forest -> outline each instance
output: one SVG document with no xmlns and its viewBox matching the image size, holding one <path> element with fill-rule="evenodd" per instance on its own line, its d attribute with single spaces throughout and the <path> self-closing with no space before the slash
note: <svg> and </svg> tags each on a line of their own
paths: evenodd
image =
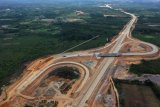
<svg viewBox="0 0 160 107">
<path fill-rule="evenodd" d="M 112 37 L 116 36 L 123 27 L 130 19 L 130 17 L 118 11 L 106 8 L 101 8 L 96 5 L 69 5 L 39 4 L 31 4 L 33 5 L 27 4 L 19 5 L 5 5 L 0 7 L 0 85 L 8 84 L 11 79 L 19 76 L 22 72 L 26 64 L 38 58 L 43 57 L 49 55 L 60 53 L 67 49 L 98 35 L 101 37 L 95 39 L 88 43 L 76 48 L 71 51 L 88 49 L 98 47 L 103 45 L 109 41 L 106 40 L 110 39 L 111 41 Z M 116 17 L 104 17 L 104 14 L 116 15 Z M 85 14 L 77 15 L 76 10 L 82 11 Z"/>
</svg>

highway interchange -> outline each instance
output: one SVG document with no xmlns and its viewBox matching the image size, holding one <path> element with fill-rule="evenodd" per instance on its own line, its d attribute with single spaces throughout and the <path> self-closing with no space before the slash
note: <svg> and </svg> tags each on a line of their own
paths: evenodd
<svg viewBox="0 0 160 107">
<path fill-rule="evenodd" d="M 110 57 L 112 58 L 104 59 L 101 65 L 97 71 L 98 72 L 100 73 L 96 75 L 92 82 L 89 86 L 89 87 L 86 92 L 84 92 L 85 94 L 82 98 L 78 104 L 78 107 L 84 107 L 85 103 L 89 98 L 97 85 L 101 79 L 102 77 L 105 73 L 109 67 L 113 62 L 115 58 L 114 57 Z M 138 18 L 134 15 L 126 12 L 123 12 L 132 16 L 132 19 L 126 27 L 122 33 L 121 31 L 121 36 L 120 34 L 115 44 L 111 49 L 109 53 L 118 53 L 121 48 L 121 46 L 124 40 L 129 34 L 132 26 L 135 22 L 137 19 L 135 18 Z"/>
<path fill-rule="evenodd" d="M 119 10 L 122 12 L 132 17 L 131 18 L 131 19 L 124 28 L 119 34 L 116 39 L 111 42 L 111 43 L 106 45 L 103 47 L 97 49 L 82 51 L 70 53 L 64 53 L 57 55 L 51 56 L 54 57 L 51 61 L 49 61 L 40 69 L 34 69 L 32 70 L 22 78 L 18 80 L 15 84 L 11 85 L 7 90 L 7 98 L 3 101 L 1 96 L 0 99 L 0 106 L 4 107 L 8 104 L 11 104 L 13 100 L 14 101 L 17 96 L 26 96 L 22 94 L 21 93 L 25 90 L 39 78 L 49 69 L 55 66 L 70 64 L 79 66 L 83 68 L 85 72 L 85 75 L 79 86 L 74 93 L 78 93 L 79 96 L 75 98 L 71 98 L 62 106 L 85 107 L 87 102 L 90 98 L 101 81 L 104 75 L 108 77 L 112 76 L 112 72 L 113 71 L 109 70 L 114 63 L 115 63 L 116 57 L 110 57 L 104 58 L 98 57 L 99 53 L 104 54 L 110 53 L 108 54 L 116 53 L 120 53 L 120 51 L 124 44 L 127 43 L 126 40 L 127 39 L 149 46 L 152 50 L 153 51 L 138 53 L 122 53 L 122 55 L 127 56 L 147 56 L 156 54 L 159 50 L 158 47 L 152 44 L 144 42 L 134 39 L 131 37 L 131 33 L 138 19 L 136 15 L 123 11 L 125 10 Z M 102 60 L 98 63 L 98 67 L 95 69 L 93 69 L 95 73 L 91 76 L 88 67 L 81 63 L 72 61 L 73 59 L 80 58 L 85 58 L 90 59 L 90 57 L 94 57 L 98 59 L 96 60 Z M 109 49 L 109 51 L 103 51 L 101 50 L 106 50 L 104 49 Z M 32 97 L 28 96 L 28 98 L 32 98 L 35 99 Z M 95 54 L 94 50 L 95 51 L 97 52 Z M 62 98 L 61 96 L 60 99 Z"/>
</svg>

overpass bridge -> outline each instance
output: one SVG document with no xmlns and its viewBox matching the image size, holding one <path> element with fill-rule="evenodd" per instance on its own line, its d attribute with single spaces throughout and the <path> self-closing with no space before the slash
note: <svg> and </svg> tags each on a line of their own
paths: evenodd
<svg viewBox="0 0 160 107">
<path fill-rule="evenodd" d="M 109 57 L 116 57 L 129 56 L 141 56 L 144 54 L 142 53 L 95 53 L 91 54 L 80 54 L 68 55 L 62 56 L 65 58 L 77 57 L 80 56 L 78 57 L 82 56 L 80 57 L 87 56 L 94 56 L 98 58 L 99 57 L 104 57 L 102 58 Z"/>
<path fill-rule="evenodd" d="M 119 57 L 123 55 L 120 53 L 101 53 L 96 56 L 98 57 Z"/>
<path fill-rule="evenodd" d="M 136 56 L 136 52 L 135 54 L 133 53 L 100 53 L 96 56 L 99 57 L 116 57 L 129 56 Z"/>
</svg>

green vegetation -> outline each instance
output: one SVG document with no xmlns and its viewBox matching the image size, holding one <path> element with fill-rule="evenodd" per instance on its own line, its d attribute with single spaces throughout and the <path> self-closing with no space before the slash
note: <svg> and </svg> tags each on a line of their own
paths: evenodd
<svg viewBox="0 0 160 107">
<path fill-rule="evenodd" d="M 159 21 L 160 15 L 160 11 L 159 9 L 155 10 L 151 10 L 153 9 L 149 10 L 146 10 L 146 13 L 144 10 L 144 12 L 141 16 L 140 12 L 138 15 L 140 15 L 138 22 L 138 23 L 135 30 L 133 35 L 135 35 L 133 36 L 141 40 L 152 43 L 158 46 L 160 46 L 160 41 L 159 43 L 160 39 L 159 37 L 160 33 L 160 19 Z"/>
<path fill-rule="evenodd" d="M 126 10 L 135 14 L 138 16 L 138 21 L 135 29 L 133 33 L 133 35 L 134 37 L 139 39 L 143 41 L 149 42 L 156 45 L 160 47 L 160 14 L 160 9 L 159 4 L 136 4 L 133 6 L 128 7 L 127 5 Z M 138 65 L 131 65 L 130 71 L 139 75 L 146 73 L 153 74 L 160 74 L 160 59 L 156 59 L 158 60 L 150 61 L 142 61 L 142 63 Z"/>
<path fill-rule="evenodd" d="M 69 48 L 87 40 L 100 34 L 100 37 L 86 44 L 76 48 L 75 50 L 79 50 L 92 48 L 104 45 L 106 42 L 107 38 L 111 39 L 112 37 L 116 35 L 129 20 L 130 18 L 122 13 L 121 12 L 105 8 L 101 8 L 96 6 L 90 6 L 92 5 L 86 6 L 69 6 L 59 5 L 57 6 L 53 4 L 52 5 L 48 4 L 37 4 L 29 5 L 25 4 L 21 5 L 5 5 L 0 7 L 0 86 L 4 84 L 6 85 L 12 76 L 14 74 L 19 75 L 23 70 L 25 66 L 21 66 L 27 62 L 43 56 L 53 54 L 60 53 Z M 79 16 L 74 12 L 77 10 L 82 10 L 85 14 Z M 119 17 L 103 17 L 103 14 L 114 14 Z"/>
<path fill-rule="evenodd" d="M 68 67 L 60 67 L 62 68 L 55 69 L 53 73 L 52 71 L 49 75 L 49 77 L 54 75 L 55 76 L 61 77 L 62 78 L 71 79 L 69 80 L 78 79 L 80 77 L 79 72 L 80 71 L 76 68 Z"/>
<path fill-rule="evenodd" d="M 160 59 L 156 60 L 148 61 L 143 60 L 141 63 L 142 64 L 136 65 L 131 65 L 130 70 L 132 72 L 136 74 L 141 75 L 145 73 L 146 74 L 160 74 L 160 70 L 159 72 L 160 68 L 159 70 L 160 66 Z"/>
<path fill-rule="evenodd" d="M 138 16 L 138 21 L 135 28 L 133 32 L 133 36 L 136 38 L 140 39 L 140 40 L 152 43 L 160 47 L 160 19 L 160 8 L 159 4 L 137 4 L 135 3 L 134 5 L 130 4 L 123 5 L 124 8 L 125 6 L 125 10 L 126 10 L 137 15 Z M 157 107 L 155 106 L 159 107 L 160 105 L 155 103 L 156 101 L 154 96 L 148 93 L 153 93 L 157 96 L 158 100 L 159 98 L 158 103 L 160 99 L 160 87 L 150 81 L 146 81 L 145 83 L 138 81 L 119 80 L 115 80 L 116 86 L 118 90 L 120 95 L 120 99 L 121 107 L 127 107 L 127 104 L 129 104 L 129 107 L 137 107 L 137 105 L 143 107 Z M 140 75 L 147 73 L 148 74 L 160 74 L 160 59 L 156 59 L 158 60 L 147 61 L 143 60 L 141 64 L 137 65 L 131 65 L 130 70 L 130 72 Z M 137 99 L 138 99 L 138 101 L 134 101 Z M 151 103 L 152 103 L 152 105 L 148 104 Z M 146 104 L 148 105 L 143 105 Z M 148 97 L 149 95 L 149 99 Z"/>
</svg>

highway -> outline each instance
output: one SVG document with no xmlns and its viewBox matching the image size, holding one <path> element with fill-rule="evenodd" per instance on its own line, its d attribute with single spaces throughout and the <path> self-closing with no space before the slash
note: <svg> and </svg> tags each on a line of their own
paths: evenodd
<svg viewBox="0 0 160 107">
<path fill-rule="evenodd" d="M 89 76 L 89 71 L 87 67 L 79 63 L 67 61 L 63 62 L 61 62 L 49 65 L 49 66 L 39 72 L 35 72 L 26 80 L 24 80 L 26 81 L 22 83 L 17 89 L 17 91 L 21 91 L 20 92 L 22 91 L 28 86 L 37 78 L 43 73 L 50 68 L 54 66 L 56 66 L 62 64 L 70 64 L 77 65 L 83 68 L 84 68 L 85 72 L 85 77 L 83 81 L 77 90 L 77 91 L 81 90 L 81 89 L 87 80 Z"/>
<path fill-rule="evenodd" d="M 62 62 L 54 63 L 41 70 L 37 72 L 32 72 L 30 73 L 21 81 L 13 88 L 12 89 L 12 90 L 7 93 L 7 97 L 8 96 L 6 100 L 2 102 L 0 102 L 0 106 L 1 105 L 9 101 L 9 100 L 17 95 L 21 95 L 21 92 L 24 90 L 39 77 L 41 77 L 39 76 L 50 68 L 54 66 L 57 66 L 63 64 L 63 65 L 66 64 L 70 64 L 79 66 L 83 68 L 85 72 L 84 74 L 85 74 L 82 82 L 79 87 L 76 91 L 77 92 L 79 92 L 85 84 L 89 77 L 89 71 L 87 67 L 79 63 L 68 61 L 64 61 L 66 62 Z"/>
<path fill-rule="evenodd" d="M 80 107 L 84 107 L 86 102 L 89 98 L 98 84 L 101 79 L 109 67 L 113 62 L 115 58 L 114 57 L 110 57 L 112 58 L 104 59 L 97 71 L 98 73 L 99 71 L 98 75 L 94 76 L 92 77 L 94 77 L 90 84 L 88 84 L 88 89 L 84 90 L 83 93 L 84 93 L 83 95 L 77 103 L 77 105 L 75 106 Z M 130 15 L 132 18 L 126 27 L 123 31 L 119 36 L 115 44 L 111 49 L 109 53 L 118 53 L 121 48 L 121 46 L 126 37 L 130 34 L 131 29 L 132 25 L 136 22 L 137 18 L 135 15 L 127 12 L 122 11 L 126 14 Z"/>
<path fill-rule="evenodd" d="M 131 16 L 132 18 L 132 19 L 125 27 L 125 28 L 115 40 L 109 44 L 104 46 L 105 47 L 101 47 L 97 49 L 94 49 L 94 51 L 100 51 L 96 53 L 85 53 L 81 54 L 83 53 L 75 54 L 74 53 L 72 54 L 63 55 L 67 58 L 72 57 L 87 56 L 94 56 L 98 57 L 98 55 L 102 53 L 100 53 L 101 50 L 106 48 L 112 45 L 114 44 L 112 43 L 117 43 L 114 46 L 115 49 L 116 47 L 115 51 L 112 47 L 112 50 L 109 52 L 110 54 L 115 53 L 119 53 L 119 50 L 123 47 L 125 43 L 123 43 L 124 39 L 127 38 L 128 38 L 133 41 L 137 41 L 138 43 L 142 43 L 142 44 L 150 46 L 152 49 L 152 51 L 139 53 L 140 52 L 134 53 L 122 53 L 123 56 L 141 56 L 148 55 L 152 55 L 156 53 L 158 53 L 159 49 L 158 47 L 150 43 L 142 41 L 136 39 L 136 40 L 131 37 L 130 38 L 131 30 L 131 29 L 134 24 L 137 20 L 137 17 L 133 14 L 126 12 L 122 10 L 120 11 L 126 14 Z"/>
<path fill-rule="evenodd" d="M 140 41 L 140 43 L 142 43 L 151 47 L 152 49 L 152 51 L 139 53 L 122 53 L 122 55 L 127 56 L 140 56 L 151 55 L 157 53 L 158 53 L 159 49 L 158 47 L 150 43 Z"/>
<path fill-rule="evenodd" d="M 28 97 L 32 99 L 32 97 L 26 96 L 21 94 L 22 91 L 24 90 L 38 78 L 45 72 L 50 68 L 56 66 L 64 64 L 70 64 L 78 66 L 84 69 L 84 76 L 82 81 L 78 88 L 76 89 L 75 93 L 79 93 L 79 97 L 72 100 L 72 106 L 80 107 L 84 107 L 87 101 L 90 97 L 101 80 L 104 75 L 108 75 L 108 78 L 111 74 L 111 72 L 109 72 L 109 69 L 114 62 L 116 58 L 114 57 L 109 57 L 102 59 L 103 61 L 101 62 L 93 75 L 94 76 L 90 76 L 89 69 L 84 65 L 80 63 L 72 61 L 65 61 L 65 59 L 70 58 L 84 57 L 89 56 L 93 56 L 98 57 L 99 54 L 101 54 L 101 49 L 105 49 L 109 47 L 111 47 L 109 52 L 107 53 L 111 54 L 115 53 L 119 53 L 119 52 L 123 46 L 126 38 L 128 38 L 134 41 L 136 41 L 130 37 L 131 32 L 133 27 L 137 20 L 137 17 L 133 14 L 121 10 L 121 12 L 131 16 L 131 19 L 124 28 L 119 34 L 117 38 L 109 44 L 94 50 L 98 51 L 97 53 L 93 53 L 93 52 L 89 50 L 80 52 L 68 53 L 64 53 L 78 46 L 80 46 L 78 45 L 74 47 L 69 49 L 58 55 L 56 57 L 54 60 L 54 61 L 44 68 L 39 70 L 30 72 L 26 77 L 25 77 L 8 92 L 7 91 L 7 96 L 8 96 L 6 100 L 2 102 L 0 102 L 0 105 L 7 102 L 12 98 L 16 97 L 16 95 L 20 95 L 24 97 Z M 131 56 L 138 56 L 151 55 L 156 53 L 159 51 L 158 47 L 150 43 L 139 41 L 137 42 L 150 46 L 152 49 L 152 51 L 143 53 L 122 53 L 122 55 Z M 80 44 L 80 45 L 83 44 L 92 40 L 93 39 L 97 38 L 99 36 L 97 36 L 93 38 Z M 62 58 L 64 60 L 61 62 Z"/>
</svg>

